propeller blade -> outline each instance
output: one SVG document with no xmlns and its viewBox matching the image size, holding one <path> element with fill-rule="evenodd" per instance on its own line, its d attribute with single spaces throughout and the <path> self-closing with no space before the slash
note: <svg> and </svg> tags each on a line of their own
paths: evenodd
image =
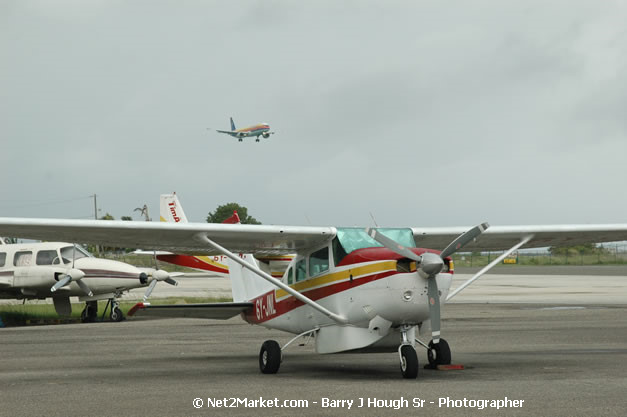
<svg viewBox="0 0 627 417">
<path fill-rule="evenodd" d="M 169 277 L 163 281 L 171 285 L 176 286 L 178 285 L 178 281 L 175 280 Z"/>
<path fill-rule="evenodd" d="M 90 297 L 93 296 L 93 292 L 90 289 L 85 282 L 82 281 L 82 279 L 80 279 L 76 281 L 76 282 L 83 292 Z"/>
<path fill-rule="evenodd" d="M 451 255 L 463 247 L 467 244 L 472 241 L 482 233 L 490 226 L 487 222 L 478 225 L 467 231 L 458 237 L 452 242 L 442 251 L 440 257 L 445 258 Z"/>
<path fill-rule="evenodd" d="M 151 282 L 146 291 L 143 298 L 144 302 L 148 299 L 155 287 L 158 281 L 156 279 Z"/>
<path fill-rule="evenodd" d="M 400 255 L 413 260 L 419 263 L 422 261 L 421 256 L 417 255 L 409 249 L 401 245 L 395 241 L 385 236 L 373 228 L 366 228 L 365 230 L 368 235 L 373 239 L 381 244 L 385 247 Z"/>
<path fill-rule="evenodd" d="M 59 289 L 64 286 L 68 284 L 71 280 L 72 279 L 70 275 L 66 275 L 51 287 L 50 291 L 53 292 L 57 291 Z"/>
<path fill-rule="evenodd" d="M 433 343 L 435 344 L 439 343 L 440 339 L 440 299 L 437 284 L 435 277 L 432 279 L 428 279 L 428 291 L 429 309 Z"/>
</svg>

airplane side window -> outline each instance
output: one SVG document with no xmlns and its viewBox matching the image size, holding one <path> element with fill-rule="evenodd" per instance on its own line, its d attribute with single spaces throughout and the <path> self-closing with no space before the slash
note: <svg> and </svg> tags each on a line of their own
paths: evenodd
<svg viewBox="0 0 627 417">
<path fill-rule="evenodd" d="M 53 260 L 58 257 L 56 250 L 42 250 L 37 253 L 36 260 L 36 264 L 39 265 L 51 265 L 53 264 Z"/>
<path fill-rule="evenodd" d="M 32 262 L 32 252 L 30 251 L 23 251 L 19 252 L 16 252 L 14 256 L 14 261 L 13 259 L 14 266 L 30 266 Z"/>
<path fill-rule="evenodd" d="M 301 259 L 303 260 L 298 261 L 296 265 L 296 269 L 295 274 L 296 282 L 299 282 L 305 280 L 306 276 L 306 263 L 305 259 Z"/>
<path fill-rule="evenodd" d="M 288 285 L 292 285 L 294 280 L 293 279 L 293 271 L 291 267 L 290 267 L 287 272 L 287 281 Z"/>
<path fill-rule="evenodd" d="M 309 275 L 312 276 L 318 275 L 328 270 L 329 268 L 329 252 L 327 247 L 325 247 L 311 254 L 309 260 Z"/>
<path fill-rule="evenodd" d="M 0 253 L 0 267 L 3 267 L 5 265 L 6 259 L 6 253 Z"/>
</svg>

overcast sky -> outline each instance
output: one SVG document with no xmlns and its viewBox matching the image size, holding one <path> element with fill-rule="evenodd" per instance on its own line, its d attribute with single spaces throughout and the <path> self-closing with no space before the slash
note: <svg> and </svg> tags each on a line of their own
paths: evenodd
<svg viewBox="0 0 627 417">
<path fill-rule="evenodd" d="M 248 207 L 250 214 L 267 224 L 371 226 L 370 211 L 380 226 L 458 226 L 487 221 L 495 225 L 571 223 L 627 223 L 627 3 L 609 1 L 410 1 L 396 2 L 300 1 L 4 1 L 0 2 L 0 216 L 93 218 L 93 193 L 103 214 L 140 216 L 133 209 L 147 203 L 153 218 L 158 219 L 158 195 L 176 190 L 190 221 L 201 221 L 220 204 L 234 201 Z M 276 133 L 267 140 L 241 142 L 210 129 L 228 129 L 231 115 L 238 128 L 266 121 Z"/>
</svg>

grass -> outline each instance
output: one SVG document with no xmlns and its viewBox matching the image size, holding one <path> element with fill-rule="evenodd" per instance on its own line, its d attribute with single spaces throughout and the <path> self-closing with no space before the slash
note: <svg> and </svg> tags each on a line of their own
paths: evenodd
<svg viewBox="0 0 627 417">
<path fill-rule="evenodd" d="M 0 318 L 5 326 L 15 326 L 24 325 L 31 321 L 54 321 L 59 320 L 63 321 L 76 322 L 80 321 L 80 316 L 85 304 L 83 303 L 72 303 L 72 314 L 68 317 L 60 317 L 56 312 L 53 304 L 27 304 L 12 304 L 0 305 Z M 169 297 L 160 299 L 151 300 L 150 303 L 154 305 L 161 304 L 191 304 L 200 303 L 231 302 L 232 298 L 211 298 L 189 297 Z M 120 308 L 125 315 L 139 301 L 124 301 L 120 303 Z M 98 304 L 99 318 L 101 318 L 107 302 L 101 300 Z M 103 321 L 108 321 L 108 312 Z"/>
</svg>

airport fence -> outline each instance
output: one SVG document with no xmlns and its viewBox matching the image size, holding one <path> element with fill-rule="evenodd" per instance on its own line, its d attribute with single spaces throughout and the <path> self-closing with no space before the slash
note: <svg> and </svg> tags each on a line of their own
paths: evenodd
<svg viewBox="0 0 627 417">
<path fill-rule="evenodd" d="M 534 251 L 530 250 L 522 250 L 500 262 L 502 263 L 514 265 L 616 265 L 627 264 L 627 245 L 621 244 L 600 246 L 591 252 L 585 251 L 578 251 L 573 249 L 556 254 L 543 250 Z M 456 267 L 476 267 L 485 266 L 504 253 L 504 251 L 491 251 L 489 252 L 455 253 L 452 257 Z"/>
</svg>

